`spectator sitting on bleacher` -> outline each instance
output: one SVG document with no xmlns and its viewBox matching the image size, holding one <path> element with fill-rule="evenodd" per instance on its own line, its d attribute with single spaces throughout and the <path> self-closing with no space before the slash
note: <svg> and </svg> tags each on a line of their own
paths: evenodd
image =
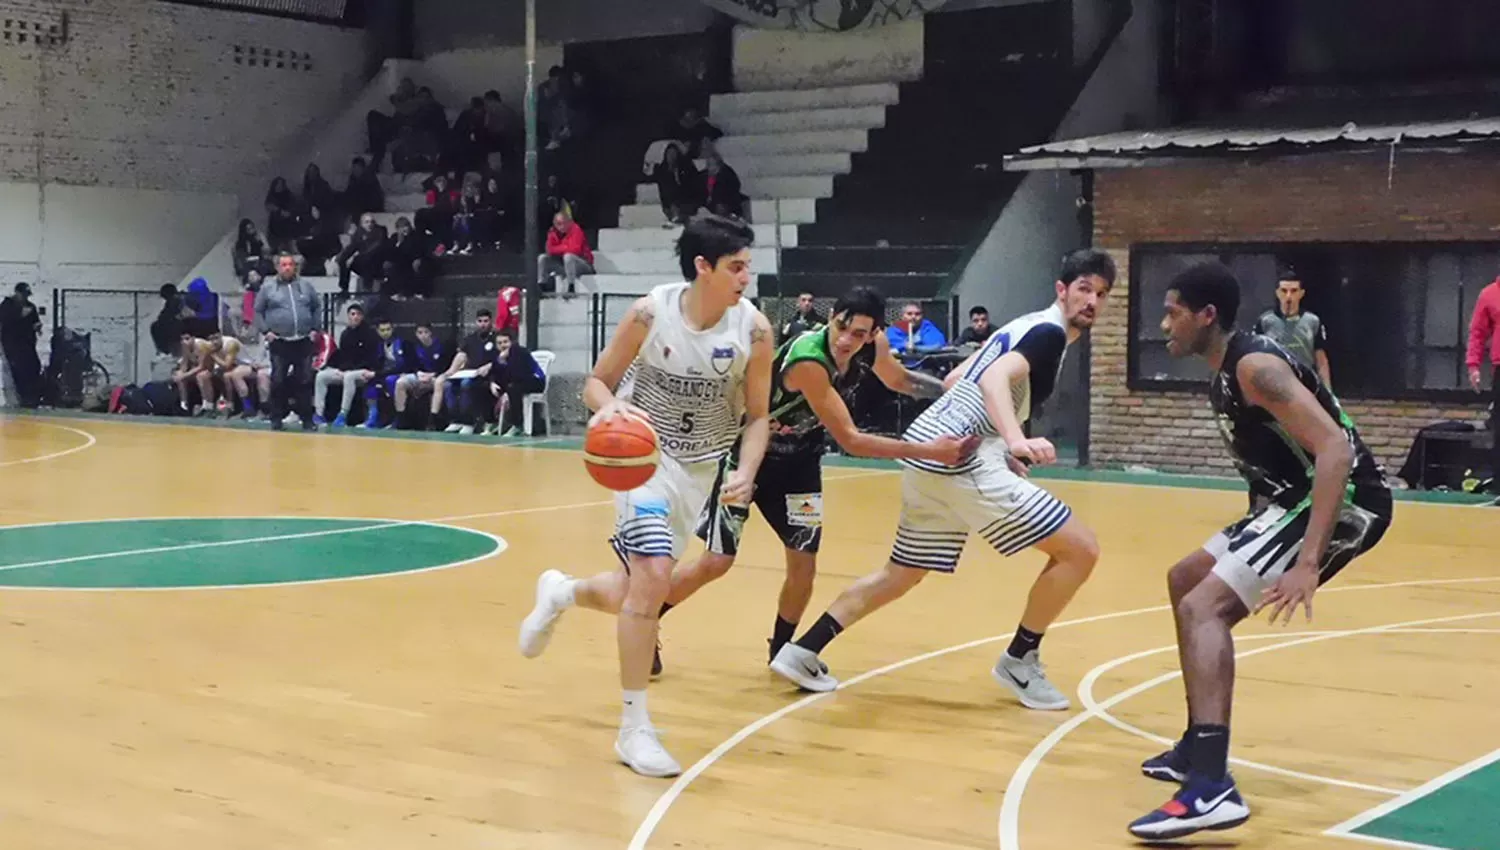
<svg viewBox="0 0 1500 850">
<path fill-rule="evenodd" d="M 741 180 L 733 168 L 724 163 L 717 151 L 712 151 L 706 156 L 705 169 L 703 174 L 705 206 L 712 212 L 719 215 L 743 218 L 745 199 L 742 190 Z"/>
<path fill-rule="evenodd" d="M 297 199 L 289 188 L 286 179 L 278 176 L 271 181 L 264 203 L 267 214 L 267 231 L 273 250 L 279 251 L 291 247 L 301 231 Z"/>
<path fill-rule="evenodd" d="M 505 161 L 513 161 L 524 146 L 524 122 L 515 109 L 504 103 L 498 91 L 490 90 L 484 94 L 486 141 L 487 160 L 491 171 L 500 171 Z M 498 153 L 501 162 L 497 163 L 492 158 Z"/>
<path fill-rule="evenodd" d="M 982 345 L 994 331 L 994 327 L 990 324 L 988 310 L 982 306 L 974 306 L 969 310 L 970 325 L 961 332 L 957 340 L 957 345 Z"/>
<path fill-rule="evenodd" d="M 242 281 L 246 281 L 251 272 L 257 272 L 263 277 L 274 272 L 271 253 L 255 224 L 250 218 L 241 219 L 232 253 L 232 259 L 236 276 Z"/>
<path fill-rule="evenodd" d="M 314 387 L 314 425 L 327 425 L 324 415 L 328 388 L 334 384 L 342 384 L 339 413 L 332 423 L 332 427 L 345 427 L 359 388 L 373 380 L 382 364 L 382 340 L 376 331 L 364 322 L 364 309 L 359 303 L 351 303 L 347 309 L 347 326 L 340 335 L 337 347 L 329 367 L 317 371 Z"/>
<path fill-rule="evenodd" d="M 431 88 L 424 86 L 418 89 L 415 110 L 412 117 L 412 124 L 418 132 L 430 136 L 439 143 L 447 137 L 450 129 L 444 107 L 435 97 Z"/>
<path fill-rule="evenodd" d="M 372 110 L 366 115 L 369 148 L 372 153 L 372 170 L 378 172 L 388 145 L 397 136 L 398 128 L 407 124 L 412 114 L 418 106 L 416 86 L 410 78 L 403 78 L 389 99 L 393 107 L 392 114 L 388 115 Z"/>
<path fill-rule="evenodd" d="M 481 199 L 480 186 L 476 183 L 466 183 L 458 200 L 453 217 L 453 252 L 462 255 L 469 255 L 474 251 L 476 242 L 475 229 L 475 218 L 480 209 Z"/>
<path fill-rule="evenodd" d="M 393 298 L 398 301 L 410 296 L 422 300 L 429 294 L 436 261 L 428 247 L 428 239 L 422 234 L 415 231 L 409 219 L 403 216 L 395 221 L 395 232 L 388 238 L 384 254 L 384 275 Z"/>
<path fill-rule="evenodd" d="M 340 237 L 341 229 L 337 212 L 331 207 L 312 206 L 308 210 L 306 222 L 306 235 L 297 241 L 298 250 L 303 259 L 303 268 L 315 277 L 325 275 L 327 261 L 340 254 L 342 247 Z"/>
<path fill-rule="evenodd" d="M 705 120 L 700 110 L 695 107 L 689 107 L 683 111 L 678 121 L 671 125 L 665 137 L 686 143 L 688 158 L 695 159 L 703 156 L 703 141 L 708 140 L 717 140 L 724 135 L 722 131 Z"/>
<path fill-rule="evenodd" d="M 692 160 L 685 153 L 683 144 L 674 141 L 667 145 L 661 161 L 654 169 L 653 176 L 658 188 L 659 198 L 668 227 L 685 224 L 702 205 L 704 199 L 705 181 Z"/>
<path fill-rule="evenodd" d="M 426 192 L 427 207 L 415 213 L 415 227 L 431 238 L 436 252 L 443 253 L 453 244 L 454 230 L 454 218 L 458 211 L 461 190 L 456 186 L 451 185 L 448 175 L 440 173 L 432 177 L 432 186 Z"/>
<path fill-rule="evenodd" d="M 192 332 L 183 331 L 179 338 L 179 359 L 178 368 L 172 373 L 171 380 L 177 386 L 181 415 L 200 415 L 211 411 L 206 398 L 202 399 L 202 404 L 195 408 L 192 403 L 192 390 L 199 385 L 199 376 L 207 367 L 207 360 L 211 345 L 207 340 L 196 337 Z"/>
<path fill-rule="evenodd" d="M 574 294 L 578 286 L 580 276 L 592 274 L 594 258 L 583 229 L 566 214 L 559 212 L 553 218 L 553 225 L 548 232 L 545 253 L 538 258 L 538 285 L 545 291 L 562 291 L 556 282 L 556 276 L 561 275 L 567 283 L 566 295 Z"/>
<path fill-rule="evenodd" d="M 192 314 L 186 306 L 182 297 L 176 286 L 172 284 L 163 284 L 158 293 L 163 301 L 163 306 L 156 319 L 150 326 L 150 331 L 154 345 L 159 355 L 180 357 L 184 320 Z"/>
<path fill-rule="evenodd" d="M 484 100 L 480 97 L 472 97 L 467 108 L 458 115 L 453 124 L 449 136 L 449 154 L 446 161 L 450 167 L 464 171 L 478 171 L 484 168 L 489 145 L 485 123 L 487 114 Z"/>
<path fill-rule="evenodd" d="M 887 328 L 887 335 L 892 353 L 901 358 L 905 364 L 909 367 L 921 359 L 921 354 L 946 347 L 946 335 L 932 322 L 924 319 L 921 305 L 911 301 L 903 307 L 900 321 L 894 323 Z"/>
<path fill-rule="evenodd" d="M 438 167 L 441 156 L 441 148 L 437 137 L 430 134 L 417 132 L 411 125 L 401 125 L 395 142 L 391 146 L 392 168 L 398 174 L 405 175 L 415 172 L 432 171 Z"/>
<path fill-rule="evenodd" d="M 432 410 L 435 418 L 443 403 L 447 403 L 452 421 L 445 430 L 450 433 L 473 434 L 473 425 L 463 422 L 471 395 L 471 388 L 477 380 L 488 374 L 495 350 L 493 315 L 489 309 L 483 307 L 476 314 L 476 330 L 463 339 L 457 352 L 447 369 L 434 379 L 434 396 Z"/>
<path fill-rule="evenodd" d="M 327 180 L 322 177 L 320 168 L 314 163 L 309 163 L 304 172 L 301 198 L 302 210 L 304 215 L 313 208 L 318 208 L 327 212 L 335 209 L 338 202 L 337 195 Z"/>
<path fill-rule="evenodd" d="M 191 281 L 183 299 L 184 305 L 191 311 L 191 315 L 185 318 L 185 330 L 202 339 L 207 339 L 222 330 L 220 299 L 209 287 L 206 279 L 199 277 Z"/>
<path fill-rule="evenodd" d="M 523 400 L 526 395 L 543 392 L 545 384 L 545 375 L 532 354 L 517 342 L 515 330 L 507 328 L 499 331 L 496 337 L 497 348 L 493 367 L 489 374 L 488 386 L 495 403 L 488 408 L 493 411 L 497 403 L 501 411 L 499 427 L 495 425 L 493 414 L 486 416 L 485 434 L 497 433 L 507 437 L 522 435 Z"/>
<path fill-rule="evenodd" d="M 395 335 L 394 326 L 390 319 L 381 318 L 375 325 L 379 339 L 379 367 L 374 370 L 374 376 L 366 385 L 367 416 L 357 428 L 372 429 L 377 428 L 379 423 L 379 402 L 382 394 L 394 399 L 396 385 L 406 365 L 407 359 L 404 341 Z"/>
<path fill-rule="evenodd" d="M 384 227 L 376 224 L 373 214 L 366 212 L 360 216 L 359 224 L 351 236 L 350 241 L 337 256 L 340 292 L 347 294 L 349 289 L 351 273 L 360 275 L 363 284 L 379 279 L 383 269 L 383 255 L 387 234 Z"/>
<path fill-rule="evenodd" d="M 431 419 L 429 427 L 435 429 L 437 417 L 441 411 L 442 393 L 434 391 L 436 378 L 448 368 L 448 353 L 441 341 L 435 339 L 431 326 L 425 322 L 416 326 L 416 344 L 402 344 L 405 357 L 404 372 L 396 379 L 392 393 L 395 416 L 394 423 L 399 427 L 408 427 L 404 415 L 409 399 L 432 394 Z"/>
<path fill-rule="evenodd" d="M 562 186 L 561 178 L 556 173 L 547 175 L 539 191 L 539 200 L 540 206 L 538 219 L 545 227 L 549 227 L 555 216 L 561 214 L 568 216 L 570 220 L 577 220 L 576 207 L 569 198 L 570 193 Z"/>
<path fill-rule="evenodd" d="M 385 207 L 384 193 L 377 174 L 367 166 L 363 158 L 357 157 L 352 161 L 349 178 L 341 198 L 340 224 L 347 219 L 364 212 L 383 212 Z"/>
<path fill-rule="evenodd" d="M 783 342 L 822 325 L 828 320 L 814 309 L 814 296 L 807 291 L 798 295 L 795 311 L 791 319 L 782 327 L 779 341 Z"/>
</svg>

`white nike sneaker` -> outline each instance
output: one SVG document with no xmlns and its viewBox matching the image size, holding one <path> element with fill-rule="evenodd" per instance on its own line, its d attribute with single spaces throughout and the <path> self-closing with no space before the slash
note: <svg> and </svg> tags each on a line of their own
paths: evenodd
<svg viewBox="0 0 1500 850">
<path fill-rule="evenodd" d="M 1066 710 L 1071 704 L 1068 698 L 1047 679 L 1037 651 L 1033 649 L 1021 659 L 1016 659 L 1007 653 L 1003 653 L 991 672 L 996 681 L 1010 689 L 1027 708 L 1038 710 Z"/>
<path fill-rule="evenodd" d="M 682 772 L 680 765 L 661 745 L 656 730 L 650 725 L 621 728 L 615 744 L 615 752 L 620 761 L 640 775 L 656 778 L 674 777 Z"/>
<path fill-rule="evenodd" d="M 556 622 L 569 606 L 563 600 L 563 585 L 572 579 L 560 570 L 551 569 L 543 572 L 537 581 L 535 606 L 521 624 L 519 640 L 520 653 L 527 658 L 533 658 L 542 654 L 549 644 Z"/>
<path fill-rule="evenodd" d="M 838 686 L 838 680 L 830 675 L 827 667 L 819 658 L 817 654 L 794 643 L 784 644 L 769 665 L 772 670 L 805 690 L 816 692 L 830 692 Z"/>
</svg>

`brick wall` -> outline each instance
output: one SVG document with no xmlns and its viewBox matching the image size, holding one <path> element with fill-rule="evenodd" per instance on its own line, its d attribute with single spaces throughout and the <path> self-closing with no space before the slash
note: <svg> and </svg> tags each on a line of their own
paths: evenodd
<svg viewBox="0 0 1500 850">
<path fill-rule="evenodd" d="M 355 92 L 364 57 L 364 33 L 316 24 L 146 0 L 0 0 L 0 19 L 59 25 L 66 14 L 67 42 L 54 47 L 0 38 L 0 181 L 213 192 L 238 191 L 246 179 L 263 174 L 282 143 L 335 109 L 340 97 Z M 263 67 L 258 50 L 285 50 L 289 55 Z M 250 65 L 251 49 L 257 50 L 255 66 Z M 300 69 L 306 56 L 312 70 Z"/>
<path fill-rule="evenodd" d="M 1090 444 L 1093 462 L 1106 465 L 1139 464 L 1168 471 L 1231 471 L 1208 408 L 1206 393 L 1132 392 L 1127 387 L 1127 338 L 1130 246 L 1135 242 L 1372 241 L 1500 241 L 1500 154 L 1399 154 L 1391 171 L 1387 152 L 1274 160 L 1222 160 L 1166 167 L 1100 170 L 1095 175 L 1095 245 L 1113 254 L 1122 273 L 1109 310 L 1093 332 Z M 1485 405 L 1454 406 L 1344 398 L 1346 408 L 1359 425 L 1363 437 L 1391 473 L 1399 469 L 1418 429 L 1440 419 L 1480 420 Z"/>
</svg>

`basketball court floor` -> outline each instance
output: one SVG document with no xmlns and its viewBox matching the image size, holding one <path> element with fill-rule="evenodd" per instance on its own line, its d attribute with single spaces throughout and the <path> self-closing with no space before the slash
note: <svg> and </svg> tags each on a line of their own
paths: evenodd
<svg viewBox="0 0 1500 850">
<path fill-rule="evenodd" d="M 664 620 L 666 674 L 652 687 L 651 709 L 668 747 L 690 769 L 675 781 L 640 778 L 615 762 L 611 746 L 619 714 L 613 620 L 585 610 L 568 613 L 545 657 L 522 660 L 515 641 L 539 572 L 549 566 L 585 574 L 609 567 L 610 495 L 589 480 L 572 443 L 328 436 L 132 419 L 0 417 L 0 680 L 0 847 L 118 850 L 732 848 L 1084 850 L 1133 846 L 1124 824 L 1167 799 L 1171 787 L 1141 777 L 1136 766 L 1183 729 L 1183 701 L 1163 576 L 1168 566 L 1238 514 L 1245 497 L 1231 483 L 1068 473 L 1046 483 L 1098 531 L 1104 554 L 1093 578 L 1043 644 L 1050 675 L 1076 700 L 1070 712 L 1022 710 L 989 676 L 1042 557 L 1028 553 L 1006 561 L 972 541 L 956 577 L 934 576 L 902 601 L 849 630 L 824 656 L 845 686 L 831 695 L 802 696 L 765 669 L 766 642 L 781 576 L 781 554 L 767 528 L 753 518 L 740 567 Z M 1293 850 L 1383 845 L 1471 850 L 1500 847 L 1500 509 L 1402 500 L 1387 540 L 1316 597 L 1313 623 L 1242 626 L 1232 767 L 1255 814 L 1239 831 L 1196 836 L 1200 845 Z M 899 476 L 885 467 L 829 466 L 823 566 L 810 617 L 855 577 L 885 561 L 897 516 Z"/>
</svg>

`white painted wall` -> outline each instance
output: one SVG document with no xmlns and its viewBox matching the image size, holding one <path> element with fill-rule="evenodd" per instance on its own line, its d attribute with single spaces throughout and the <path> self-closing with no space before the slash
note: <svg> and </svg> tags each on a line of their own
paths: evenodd
<svg viewBox="0 0 1500 850">
<path fill-rule="evenodd" d="M 961 275 L 958 288 L 963 316 L 975 304 L 985 305 L 998 325 L 1019 314 L 1046 306 L 1062 255 L 1087 244 L 1090 235 L 1080 232 L 1076 203 L 1081 191 L 1080 179 L 1066 172 L 1029 172 Z M 1127 129 L 1155 127 L 1162 116 L 1157 90 L 1157 47 L 1160 0 L 1135 0 L 1135 13 L 1061 123 L 1052 140 L 1072 138 Z M 1040 432 L 1069 427 L 1068 420 L 1087 401 L 1080 396 L 1079 356 L 1071 354 L 1056 398 L 1048 404 Z M 1110 309 L 1125 309 L 1124 304 L 1114 304 Z"/>
<path fill-rule="evenodd" d="M 608 40 L 703 31 L 715 21 L 716 13 L 699 0 L 539 0 L 537 7 L 538 42 L 553 44 L 568 42 Z M 481 4 L 472 0 L 420 0 L 415 12 L 417 54 L 424 57 L 455 49 L 524 44 L 524 3 L 520 0 L 487 0 Z"/>
<path fill-rule="evenodd" d="M 878 82 L 896 82 L 920 79 L 923 67 L 923 26 L 920 19 L 876 28 L 840 33 L 810 33 L 736 26 L 733 37 L 733 68 L 735 89 L 741 91 L 799 89 Z"/>
<path fill-rule="evenodd" d="M 237 195 L 251 189 L 257 210 L 266 175 L 286 141 L 317 127 L 350 90 L 357 90 L 365 46 L 363 33 L 317 24 L 144 0 L 0 0 L 5 17 L 48 24 L 67 16 L 68 42 L 58 46 L 0 43 L 0 255 L 0 279 L 33 281 L 38 303 L 49 304 L 53 286 L 156 288 L 186 272 L 236 219 Z M 248 48 L 280 50 L 310 57 L 311 70 L 250 65 Z"/>
</svg>

